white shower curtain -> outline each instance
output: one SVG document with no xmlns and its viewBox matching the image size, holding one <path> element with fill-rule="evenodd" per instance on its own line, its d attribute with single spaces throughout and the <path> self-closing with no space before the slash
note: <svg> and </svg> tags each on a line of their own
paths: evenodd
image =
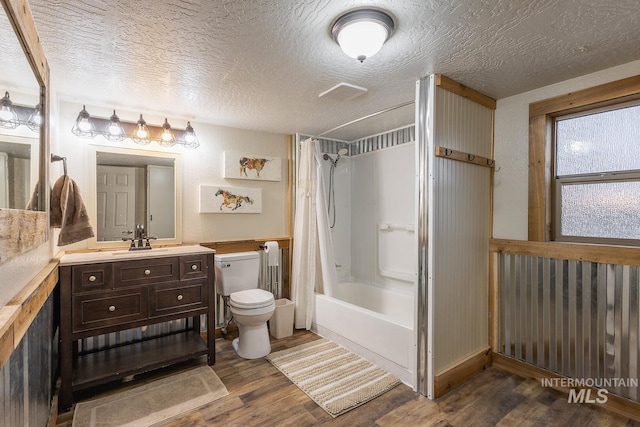
<svg viewBox="0 0 640 427">
<path fill-rule="evenodd" d="M 337 282 L 337 275 L 326 206 L 324 183 L 321 164 L 322 158 L 317 141 L 313 139 L 307 139 L 301 143 L 296 186 L 296 202 L 294 222 L 292 265 L 292 296 L 295 306 L 295 328 L 310 330 L 314 312 L 314 292 L 332 295 L 333 284 Z"/>
</svg>

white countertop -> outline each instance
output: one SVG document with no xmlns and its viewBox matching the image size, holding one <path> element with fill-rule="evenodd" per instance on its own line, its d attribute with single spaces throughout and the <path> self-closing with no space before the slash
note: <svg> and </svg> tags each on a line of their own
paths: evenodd
<svg viewBox="0 0 640 427">
<path fill-rule="evenodd" d="M 177 246 L 153 248 L 149 250 L 139 250 L 135 251 L 123 250 L 101 251 L 74 253 L 65 254 L 61 257 L 59 266 L 64 266 L 108 262 L 115 262 L 135 259 L 154 258 L 174 256 L 216 253 L 213 249 L 198 245 L 190 245 L 188 246 Z"/>
</svg>

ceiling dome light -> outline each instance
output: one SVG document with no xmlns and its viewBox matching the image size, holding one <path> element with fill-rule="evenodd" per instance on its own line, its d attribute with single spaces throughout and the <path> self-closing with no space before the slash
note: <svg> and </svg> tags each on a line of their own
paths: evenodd
<svg viewBox="0 0 640 427">
<path fill-rule="evenodd" d="M 376 54 L 391 35 L 395 26 L 394 22 L 390 15 L 382 11 L 374 9 L 357 9 L 346 13 L 337 18 L 331 29 L 331 32 L 334 39 L 341 47 L 345 54 L 362 62 L 367 58 Z"/>
</svg>

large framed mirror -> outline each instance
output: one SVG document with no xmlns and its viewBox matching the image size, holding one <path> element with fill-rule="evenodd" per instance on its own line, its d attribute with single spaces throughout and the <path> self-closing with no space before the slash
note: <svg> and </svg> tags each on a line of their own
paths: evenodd
<svg viewBox="0 0 640 427">
<path fill-rule="evenodd" d="M 88 208 L 94 227 L 95 237 L 89 240 L 89 248 L 101 248 L 128 247 L 128 242 L 122 240 L 135 237 L 136 229 L 142 226 L 146 235 L 155 238 L 151 245 L 176 244 L 181 243 L 181 163 L 180 154 L 91 145 L 89 149 L 90 179 L 89 186 L 91 190 Z"/>
<path fill-rule="evenodd" d="M 47 126 L 48 102 L 47 98 L 48 68 L 28 6 L 10 0 L 0 0 L 3 8 L 0 14 L 0 48 L 3 54 L 0 58 L 0 98 L 10 99 L 14 114 L 12 119 L 6 108 L 7 102 L 0 102 L 0 264 L 45 242 L 48 238 L 48 220 L 49 186 L 48 179 L 49 151 Z M 29 126 L 31 113 L 35 111 L 37 105 L 40 112 L 40 126 Z"/>
</svg>

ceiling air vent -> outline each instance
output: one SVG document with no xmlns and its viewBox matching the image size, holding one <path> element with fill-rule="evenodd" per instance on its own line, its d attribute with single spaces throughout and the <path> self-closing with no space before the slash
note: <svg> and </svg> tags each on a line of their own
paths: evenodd
<svg viewBox="0 0 640 427">
<path fill-rule="evenodd" d="M 323 98 L 338 101 L 348 101 L 353 99 L 363 94 L 367 93 L 367 89 L 362 87 L 342 82 L 326 91 L 319 94 L 319 98 Z"/>
</svg>

